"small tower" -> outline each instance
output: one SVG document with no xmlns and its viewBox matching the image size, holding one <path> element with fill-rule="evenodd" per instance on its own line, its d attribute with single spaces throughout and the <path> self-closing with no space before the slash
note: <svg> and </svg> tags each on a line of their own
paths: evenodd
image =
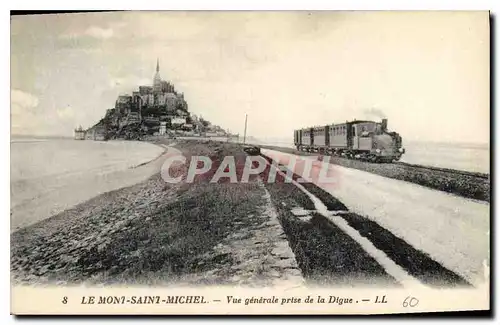
<svg viewBox="0 0 500 325">
<path fill-rule="evenodd" d="M 159 71 L 160 70 L 159 65 L 159 60 L 157 57 L 157 61 L 156 72 L 154 76 L 153 85 L 153 92 L 156 93 L 160 93 L 161 91 L 161 79 Z"/>
</svg>

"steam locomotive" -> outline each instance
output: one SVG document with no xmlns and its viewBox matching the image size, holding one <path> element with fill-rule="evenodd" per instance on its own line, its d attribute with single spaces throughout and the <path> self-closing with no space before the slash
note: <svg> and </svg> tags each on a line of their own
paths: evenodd
<svg viewBox="0 0 500 325">
<path fill-rule="evenodd" d="M 381 123 L 377 122 L 364 120 L 355 120 L 343 123 L 312 127 L 296 130 L 294 130 L 294 143 L 298 151 L 317 152 L 341 156 L 351 159 L 367 160 L 373 162 L 387 162 L 398 161 L 405 152 L 405 150 L 402 146 L 402 137 L 397 133 L 387 131 L 387 119 L 382 119 Z"/>
</svg>

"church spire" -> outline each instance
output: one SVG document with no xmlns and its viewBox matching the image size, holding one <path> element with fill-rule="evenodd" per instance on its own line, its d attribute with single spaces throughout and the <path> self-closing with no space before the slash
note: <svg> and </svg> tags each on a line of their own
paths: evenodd
<svg viewBox="0 0 500 325">
<path fill-rule="evenodd" d="M 156 72 L 154 76 L 153 83 L 153 92 L 156 93 L 160 93 L 161 91 L 161 79 L 159 71 L 159 60 L 157 57 L 157 61 Z"/>
</svg>

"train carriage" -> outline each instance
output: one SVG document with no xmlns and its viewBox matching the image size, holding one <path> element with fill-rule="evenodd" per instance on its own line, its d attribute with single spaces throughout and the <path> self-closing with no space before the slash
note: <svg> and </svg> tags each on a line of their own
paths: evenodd
<svg viewBox="0 0 500 325">
<path fill-rule="evenodd" d="M 329 153 L 344 156 L 350 158 L 374 161 L 389 161 L 399 160 L 405 151 L 402 147 L 402 139 L 398 133 L 387 131 L 387 119 L 383 119 L 380 123 L 372 121 L 356 120 L 344 123 L 313 127 L 294 131 L 294 142 L 297 150 Z"/>
<path fill-rule="evenodd" d="M 325 149 L 328 145 L 328 133 L 324 131 L 329 127 L 327 126 L 318 126 L 313 128 L 313 145 L 314 151 L 321 151 Z"/>
<path fill-rule="evenodd" d="M 298 149 L 302 142 L 301 140 L 302 134 L 302 130 L 294 130 L 294 144 Z"/>
<path fill-rule="evenodd" d="M 337 152 L 338 153 L 342 152 L 342 151 L 347 149 L 348 145 L 347 129 L 347 125 L 345 124 L 333 124 L 329 126 L 329 136 L 330 140 L 329 145 L 329 151 L 333 153 Z"/>
<path fill-rule="evenodd" d="M 308 146 L 312 146 L 313 144 L 313 132 L 312 128 L 302 129 L 302 135 L 301 140 L 303 145 Z"/>
</svg>

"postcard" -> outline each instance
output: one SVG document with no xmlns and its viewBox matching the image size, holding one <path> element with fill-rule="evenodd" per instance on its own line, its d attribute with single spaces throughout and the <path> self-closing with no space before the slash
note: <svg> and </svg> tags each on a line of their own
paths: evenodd
<svg viewBox="0 0 500 325">
<path fill-rule="evenodd" d="M 391 314 L 490 310 L 490 13 L 486 11 L 123 11 L 11 15 L 11 90 L 10 233 L 11 313 L 17 315 L 246 315 L 265 314 L 284 315 L 315 314 L 330 315 Z"/>
</svg>

